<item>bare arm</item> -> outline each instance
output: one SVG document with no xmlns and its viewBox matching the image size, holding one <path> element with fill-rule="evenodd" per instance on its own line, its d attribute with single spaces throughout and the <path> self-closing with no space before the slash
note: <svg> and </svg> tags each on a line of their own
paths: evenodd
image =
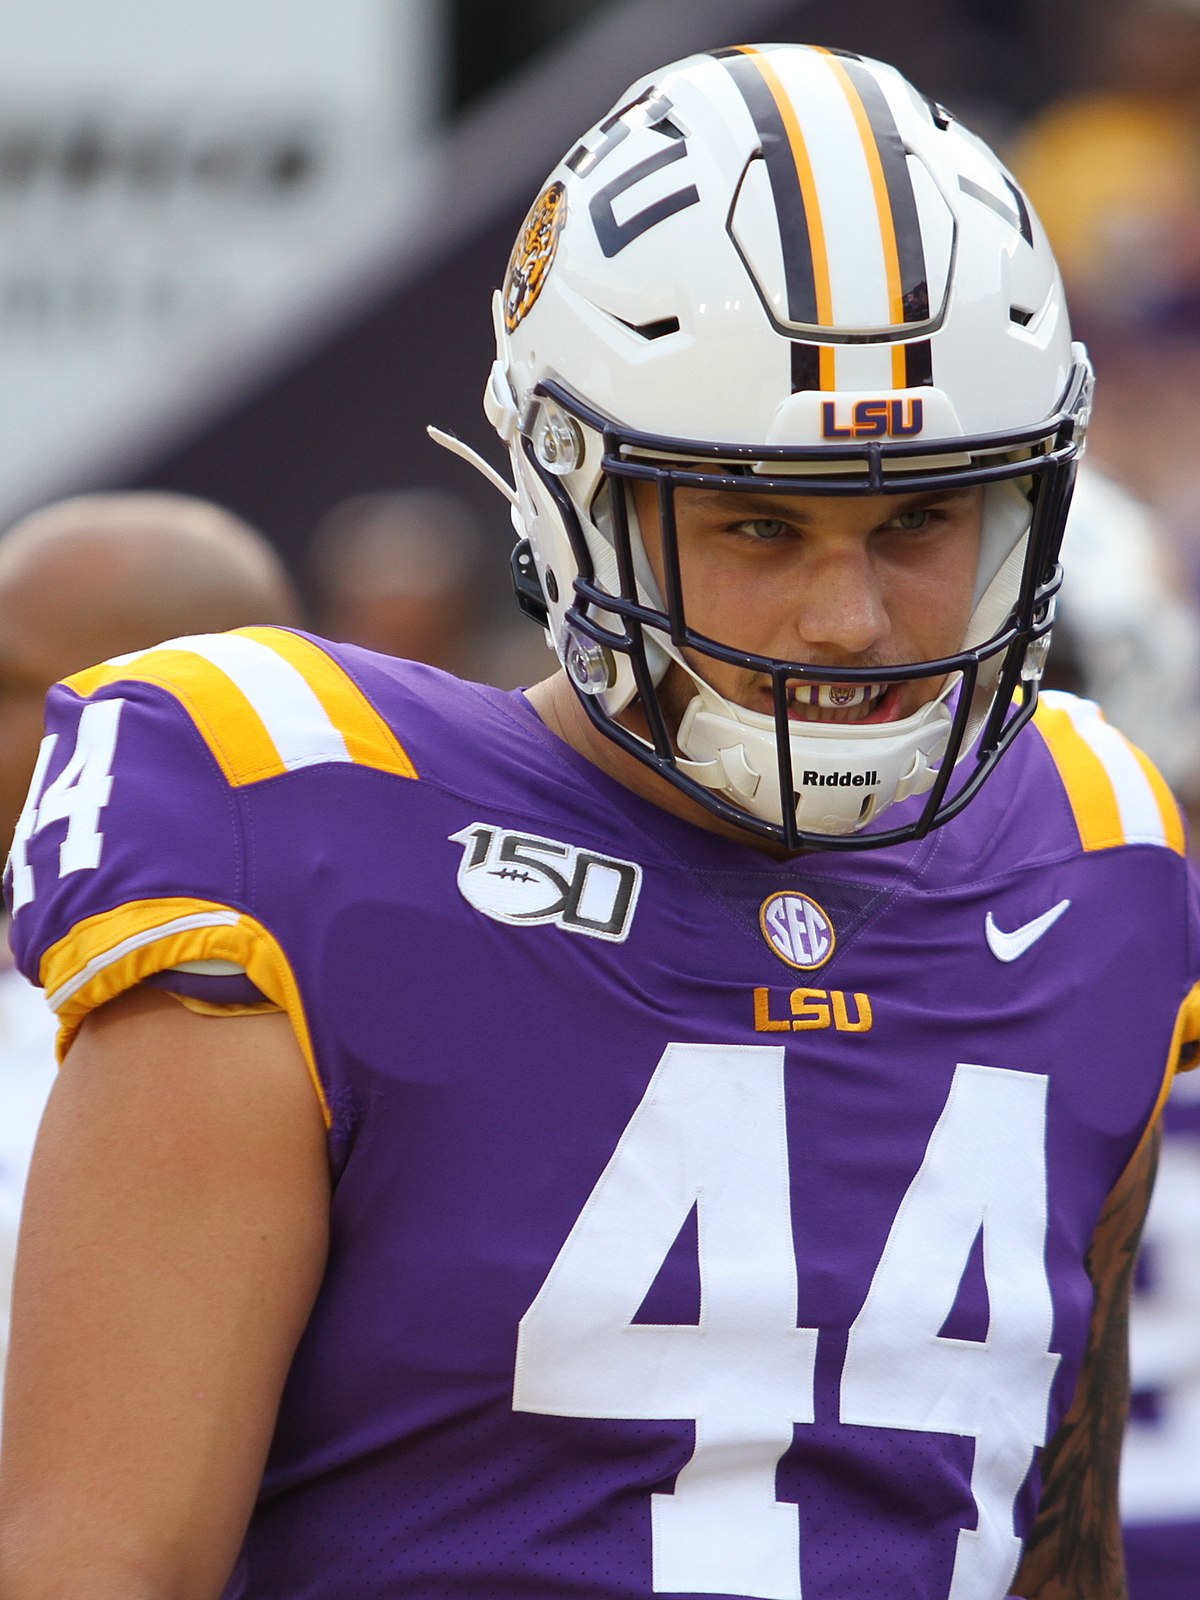
<svg viewBox="0 0 1200 1600">
<path fill-rule="evenodd" d="M 1154 1179 L 1161 1136 L 1156 1127 L 1112 1193 L 1100 1217 L 1087 1262 L 1095 1293 L 1087 1352 L 1072 1407 L 1044 1453 L 1042 1502 L 1013 1588 L 1028 1600 L 1127 1600 L 1118 1506 L 1118 1467 L 1129 1402 L 1128 1339 L 1129 1300 L 1138 1245 Z"/>
<path fill-rule="evenodd" d="M 84 1025 L 51 1096 L 30 1175 L 17 1264 L 0 1476 L 0 1597 L 12 1600 L 213 1600 L 233 1566 L 256 1494 L 284 1379 L 321 1279 L 327 1246 L 329 1187 L 324 1132 L 318 1104 L 289 1024 L 282 1015 L 218 1019 L 196 1016 L 162 994 L 139 990 L 106 1006 Z"/>
</svg>

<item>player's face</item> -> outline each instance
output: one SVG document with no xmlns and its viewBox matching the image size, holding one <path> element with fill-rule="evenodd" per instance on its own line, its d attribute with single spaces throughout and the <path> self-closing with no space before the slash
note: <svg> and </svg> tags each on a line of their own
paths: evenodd
<svg viewBox="0 0 1200 1600">
<path fill-rule="evenodd" d="M 949 656 L 961 647 L 970 615 L 978 561 L 983 491 L 976 487 L 949 492 L 867 496 L 771 495 L 690 488 L 676 491 L 675 510 L 682 586 L 688 626 L 695 632 L 749 653 L 830 668 L 827 683 L 790 687 L 789 716 L 798 721 L 883 724 L 912 714 L 939 691 L 945 678 L 926 678 L 898 684 L 839 685 L 838 669 L 896 666 Z M 773 713 L 772 688 L 766 675 L 685 651 L 694 671 L 726 698 L 751 710 Z M 655 487 L 639 481 L 633 493 L 648 558 L 664 594 L 664 570 Z M 670 716 L 680 718 L 695 690 L 685 672 L 673 664 L 659 692 Z"/>
</svg>

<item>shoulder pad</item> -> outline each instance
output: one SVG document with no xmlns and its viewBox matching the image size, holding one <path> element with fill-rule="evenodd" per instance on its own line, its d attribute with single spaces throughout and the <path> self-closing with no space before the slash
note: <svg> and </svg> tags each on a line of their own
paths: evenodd
<svg viewBox="0 0 1200 1600">
<path fill-rule="evenodd" d="M 1134 844 L 1161 845 L 1181 855 L 1186 853 L 1186 835 L 1179 808 L 1169 788 L 1150 760 L 1105 719 L 1096 703 L 1063 693 L 1048 690 L 1040 695 L 1033 721 L 1050 752 L 1069 800 L 1083 850 L 1092 851 Z"/>
<path fill-rule="evenodd" d="M 131 667 L 100 668 L 85 699 L 76 684 L 54 688 L 47 699 L 47 727 L 27 799 L 15 832 L 5 876 L 12 950 L 26 979 L 45 988 L 50 1007 L 58 1015 L 60 1056 L 89 1012 L 157 973 L 187 963 L 217 961 L 239 967 L 272 1006 L 288 1013 L 320 1096 L 321 1091 L 303 1007 L 283 932 L 256 914 L 248 884 L 245 810 L 227 783 L 196 711 L 218 713 L 211 678 L 186 706 L 161 661 L 156 675 L 140 676 L 136 657 Z M 171 648 L 160 654 L 192 660 L 189 650 Z"/>
<path fill-rule="evenodd" d="M 334 762 L 354 763 L 413 779 L 418 773 L 387 723 L 342 667 L 327 651 L 304 635 L 273 627 L 248 627 L 231 632 L 177 638 L 148 650 L 121 656 L 65 679 L 65 686 L 84 699 L 113 684 L 142 682 L 169 692 L 188 713 L 231 786 L 241 786 L 311 765 Z"/>
</svg>

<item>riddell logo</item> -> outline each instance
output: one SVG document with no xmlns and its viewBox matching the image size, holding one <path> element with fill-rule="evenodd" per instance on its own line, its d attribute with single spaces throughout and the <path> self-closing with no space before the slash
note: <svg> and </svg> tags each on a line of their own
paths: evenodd
<svg viewBox="0 0 1200 1600">
<path fill-rule="evenodd" d="M 822 774 L 812 770 L 804 770 L 801 775 L 801 786 L 806 787 L 822 787 L 827 786 L 876 788 L 879 784 L 878 772 L 872 769 L 867 772 L 853 774 L 849 772 Z"/>
<path fill-rule="evenodd" d="M 823 401 L 821 408 L 823 436 L 828 439 L 849 438 L 913 437 L 923 431 L 924 402 L 919 397 L 905 401 L 881 399 L 856 401 L 848 418 L 839 423 L 837 401 Z"/>
</svg>

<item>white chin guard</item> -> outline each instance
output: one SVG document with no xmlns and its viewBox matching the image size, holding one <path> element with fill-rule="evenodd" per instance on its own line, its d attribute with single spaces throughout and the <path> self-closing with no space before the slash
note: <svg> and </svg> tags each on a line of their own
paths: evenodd
<svg viewBox="0 0 1200 1600">
<path fill-rule="evenodd" d="M 944 753 L 953 720 L 946 703 L 954 685 L 951 681 L 937 697 L 903 720 L 850 727 L 844 723 L 794 722 L 788 725 L 797 828 L 807 832 L 842 835 L 858 832 L 894 802 L 929 791 Z M 764 821 L 782 823 L 775 718 L 743 708 L 702 690 L 687 705 L 676 740 L 686 760 L 678 763 L 686 775 Z"/>
</svg>

